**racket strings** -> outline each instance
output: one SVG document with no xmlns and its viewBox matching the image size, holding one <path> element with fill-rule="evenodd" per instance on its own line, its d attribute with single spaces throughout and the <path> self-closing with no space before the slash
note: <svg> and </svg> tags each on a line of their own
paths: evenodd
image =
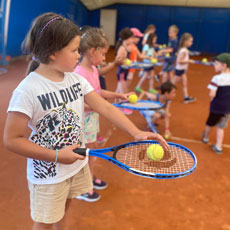
<svg viewBox="0 0 230 230">
<path fill-rule="evenodd" d="M 116 159 L 131 168 L 141 171 L 149 173 L 168 174 L 174 174 L 188 171 L 192 168 L 194 164 L 194 160 L 190 154 L 183 149 L 175 146 L 170 146 L 169 151 L 165 152 L 163 159 L 159 161 L 153 161 L 148 159 L 146 151 L 149 145 L 150 144 L 143 144 L 139 145 L 131 145 L 125 148 L 119 150 L 116 155 Z"/>
</svg>

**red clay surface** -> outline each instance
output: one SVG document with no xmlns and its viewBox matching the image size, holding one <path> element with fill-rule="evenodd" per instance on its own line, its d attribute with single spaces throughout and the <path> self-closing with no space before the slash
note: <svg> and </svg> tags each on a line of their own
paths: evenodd
<svg viewBox="0 0 230 230">
<path fill-rule="evenodd" d="M 198 167 L 194 173 L 181 179 L 163 180 L 146 179 L 128 173 L 105 161 L 98 159 L 96 163 L 96 173 L 98 177 L 103 179 L 109 183 L 108 189 L 99 192 L 102 197 L 100 201 L 95 203 L 87 203 L 83 201 L 74 200 L 70 211 L 69 230 L 116 230 L 120 229 L 133 230 L 148 230 L 152 229 L 165 230 L 230 230 L 230 181 L 229 177 L 230 153 L 230 148 L 224 148 L 223 155 L 217 155 L 210 150 L 210 145 L 172 140 L 189 148 L 196 154 L 198 161 Z M 6 110 L 13 90 L 23 78 L 27 65 L 24 59 L 11 60 L 7 74 L 0 75 L 0 99 L 1 103 L 0 116 L 0 147 L 1 151 L 0 172 L 1 187 L 0 192 L 0 229 L 11 230 L 32 229 L 33 222 L 30 217 L 29 198 L 26 176 L 26 159 L 8 151 L 3 147 L 2 137 L 6 114 Z M 213 67 L 198 65 L 190 65 L 188 74 L 190 95 L 197 97 L 197 102 L 190 104 L 183 104 L 181 85 L 178 85 L 177 95 L 171 107 L 171 129 L 173 136 L 195 140 L 199 141 L 208 115 L 209 101 L 207 85 L 214 74 Z M 106 144 L 107 147 L 127 142 L 134 139 L 116 128 Z M 128 117 L 142 130 L 146 127 L 145 119 L 137 112 Z M 115 90 L 117 81 L 116 82 L 115 70 L 107 75 L 107 85 L 109 90 Z M 112 127 L 109 122 L 101 118 L 101 134 L 106 136 Z M 228 127 L 225 133 L 224 144 L 230 145 L 230 128 Z M 133 90 L 138 80 L 137 75 L 131 85 Z M 215 143 L 215 130 L 212 131 L 211 142 Z M 163 120 L 158 129 L 161 134 L 163 130 Z M 147 82 L 144 86 L 147 90 Z"/>
</svg>

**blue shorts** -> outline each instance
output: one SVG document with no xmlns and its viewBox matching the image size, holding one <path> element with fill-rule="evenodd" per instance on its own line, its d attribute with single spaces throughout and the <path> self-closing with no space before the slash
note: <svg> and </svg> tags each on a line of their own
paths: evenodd
<svg viewBox="0 0 230 230">
<path fill-rule="evenodd" d="M 175 70 L 174 62 L 165 62 L 162 70 L 164 71 L 162 72 L 171 72 Z"/>
<path fill-rule="evenodd" d="M 175 75 L 179 77 L 181 77 L 185 72 L 185 70 L 178 70 L 176 69 L 175 71 Z"/>
<path fill-rule="evenodd" d="M 154 70 L 154 67 L 147 67 L 149 68 L 144 68 L 144 72 L 151 72 L 149 71 Z"/>
</svg>

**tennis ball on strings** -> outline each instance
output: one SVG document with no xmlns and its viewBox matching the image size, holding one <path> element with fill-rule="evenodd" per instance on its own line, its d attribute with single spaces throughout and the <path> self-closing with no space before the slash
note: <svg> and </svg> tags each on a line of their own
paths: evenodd
<svg viewBox="0 0 230 230">
<path fill-rule="evenodd" d="M 207 58 L 203 58 L 202 61 L 203 63 L 207 63 L 208 59 L 207 61 Z"/>
<path fill-rule="evenodd" d="M 154 59 L 151 59 L 151 63 L 155 64 L 155 62 L 156 64 L 158 60 L 156 58 L 152 58 Z"/>
<path fill-rule="evenodd" d="M 137 102 L 138 98 L 136 94 L 132 94 L 130 95 L 129 95 L 128 99 L 130 103 L 134 104 L 135 103 Z"/>
<path fill-rule="evenodd" d="M 166 53 L 165 56 L 166 57 L 170 57 L 170 53 Z"/>
<path fill-rule="evenodd" d="M 125 65 L 129 65 L 128 66 L 132 64 L 130 63 L 132 63 L 130 59 L 125 59 L 125 63 L 124 61 Z"/>
<path fill-rule="evenodd" d="M 164 151 L 162 147 L 158 144 L 151 144 L 147 149 L 147 155 L 150 160 L 159 161 L 164 157 Z"/>
</svg>

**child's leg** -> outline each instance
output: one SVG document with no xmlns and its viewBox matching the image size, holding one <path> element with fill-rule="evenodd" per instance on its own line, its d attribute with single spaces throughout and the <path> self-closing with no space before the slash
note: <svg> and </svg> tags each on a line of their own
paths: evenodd
<svg viewBox="0 0 230 230">
<path fill-rule="evenodd" d="M 140 89 L 141 87 L 141 86 L 147 77 L 148 76 L 148 72 L 145 71 L 142 77 L 139 81 L 136 87 L 136 89 Z"/>
<path fill-rule="evenodd" d="M 184 74 L 182 76 L 182 87 L 184 98 L 187 98 L 188 97 L 187 82 L 187 76 L 188 75 Z"/>
<path fill-rule="evenodd" d="M 151 91 L 154 87 L 153 88 L 154 84 L 154 78 L 155 74 L 154 70 L 151 70 L 149 73 L 149 91 Z"/>
<path fill-rule="evenodd" d="M 208 139 L 209 139 L 210 133 L 211 135 L 212 127 L 208 125 L 206 125 L 205 130 L 203 133 L 203 138 Z"/>
<path fill-rule="evenodd" d="M 130 86 L 133 79 L 134 74 L 135 70 L 134 68 L 134 72 L 131 68 L 129 72 L 128 71 L 127 80 L 127 88 L 129 89 Z"/>
<path fill-rule="evenodd" d="M 217 131 L 216 142 L 216 146 L 220 151 L 222 148 L 222 147 L 224 136 L 224 129 L 222 128 L 218 128 L 217 126 Z"/>
<path fill-rule="evenodd" d="M 181 82 L 181 77 L 176 75 L 175 76 L 172 83 L 175 85 L 177 85 L 180 80 Z"/>
<path fill-rule="evenodd" d="M 162 84 L 168 81 L 168 72 L 163 72 L 162 77 Z"/>
</svg>

